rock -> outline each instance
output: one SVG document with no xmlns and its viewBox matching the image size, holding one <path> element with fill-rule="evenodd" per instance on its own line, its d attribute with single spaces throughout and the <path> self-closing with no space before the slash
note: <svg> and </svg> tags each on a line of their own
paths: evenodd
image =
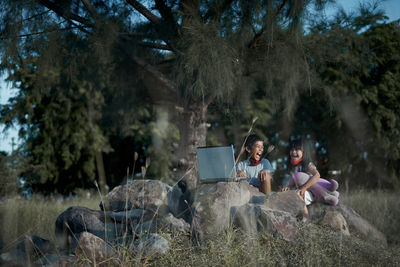
<svg viewBox="0 0 400 267">
<path fill-rule="evenodd" d="M 108 219 L 107 213 L 90 209 L 85 207 L 74 206 L 67 209 L 67 210 L 60 214 L 56 221 L 56 229 L 55 229 L 57 244 L 60 249 L 69 249 L 74 250 L 78 242 L 81 233 L 88 232 L 104 240 L 111 241 L 126 234 L 131 234 L 134 225 L 129 221 L 127 225 L 111 221 Z"/>
<path fill-rule="evenodd" d="M 218 232 L 229 227 L 230 217 L 230 211 L 233 206 L 241 206 L 249 202 L 252 195 L 253 186 L 249 185 L 245 180 L 241 182 L 220 182 L 213 184 L 202 184 L 196 191 L 194 197 L 194 201 L 192 205 L 193 210 L 192 229 L 193 237 L 195 241 L 200 241 L 208 236 Z"/>
<path fill-rule="evenodd" d="M 172 214 L 177 215 L 182 211 L 178 210 L 183 206 L 179 203 L 182 193 L 179 187 L 172 187 L 158 180 L 133 180 L 133 182 L 116 187 L 104 197 L 100 204 L 100 209 L 103 210 L 116 212 L 137 209 L 145 209 L 150 206 L 167 207 Z"/>
<path fill-rule="evenodd" d="M 258 190 L 259 189 L 253 186 L 250 186 L 249 189 L 250 194 L 250 198 L 249 203 L 260 204 L 265 203 L 266 199 L 266 195 Z"/>
<path fill-rule="evenodd" d="M 335 210 L 327 210 L 327 211 L 321 223 L 322 225 L 326 225 L 331 227 L 333 229 L 341 232 L 343 235 L 350 236 L 349 228 L 347 223 L 345 219 L 341 213 Z"/>
<path fill-rule="evenodd" d="M 88 232 L 93 234 L 105 240 L 105 227 L 104 212 L 100 211 L 92 210 L 86 207 L 72 206 L 58 216 L 56 220 L 56 226 L 55 231 L 57 243 L 58 247 L 62 249 L 67 249 L 75 247 L 79 238 L 79 234 L 83 232 Z"/>
<path fill-rule="evenodd" d="M 115 250 L 108 244 L 102 239 L 88 232 L 83 232 L 80 236 L 77 246 L 75 250 L 75 255 L 77 256 L 86 258 L 90 260 L 92 265 L 95 265 L 105 261 L 109 263 L 111 258 L 117 259 L 117 254 Z"/>
<path fill-rule="evenodd" d="M 387 248 L 387 240 L 384 234 L 377 229 L 371 224 L 351 208 L 349 208 L 342 204 L 337 205 L 339 212 L 343 215 L 350 227 L 352 229 L 356 231 L 374 243 L 380 244 L 379 245 L 384 248 Z"/>
<path fill-rule="evenodd" d="M 329 211 L 337 211 L 342 214 L 347 223 L 349 227 L 349 231 L 358 233 L 365 237 L 368 240 L 385 248 L 387 247 L 387 240 L 384 234 L 377 229 L 352 209 L 345 206 L 344 204 L 340 203 L 336 206 L 332 206 L 324 204 L 319 202 L 316 202 L 309 206 L 308 206 L 310 217 L 312 222 L 321 222 L 325 216 Z"/>
<path fill-rule="evenodd" d="M 57 243 L 60 249 L 66 249 L 75 250 L 81 233 L 88 232 L 102 239 L 110 242 L 114 241 L 119 242 L 125 242 L 124 239 L 128 236 L 134 236 L 129 239 L 134 239 L 135 234 L 141 234 L 144 232 L 149 232 L 164 231 L 176 234 L 179 233 L 188 233 L 190 228 L 189 224 L 182 219 L 178 219 L 164 209 L 156 206 L 150 206 L 145 209 L 135 209 L 127 211 L 117 212 L 108 212 L 92 210 L 84 207 L 75 207 L 69 208 L 60 215 L 56 221 L 56 233 Z"/>
<path fill-rule="evenodd" d="M 168 240 L 157 234 L 150 234 L 135 242 L 134 249 L 136 253 L 142 255 L 146 257 L 156 257 L 164 255 L 167 253 L 170 247 Z"/>
<path fill-rule="evenodd" d="M 298 217 L 303 215 L 305 202 L 304 204 L 304 202 L 297 193 L 293 190 L 288 190 L 290 191 L 278 192 L 269 196 L 265 203 L 265 206 L 271 209 L 276 210 L 288 212 L 291 216 Z"/>
<path fill-rule="evenodd" d="M 233 207 L 231 213 L 232 222 L 233 226 L 242 228 L 243 230 L 251 233 L 264 232 L 279 236 L 285 240 L 290 241 L 295 241 L 296 236 L 297 232 L 297 227 L 296 218 L 289 213 L 284 211 L 276 210 L 271 209 L 264 205 L 260 204 L 254 204 L 250 203 L 239 207 Z"/>
<path fill-rule="evenodd" d="M 190 230 L 190 225 L 186 221 L 181 218 L 179 219 L 175 217 L 171 214 L 169 214 L 162 218 L 151 220 L 138 225 L 135 228 L 135 232 L 137 235 L 145 233 L 149 233 L 166 232 L 174 234 L 188 234 Z"/>
<path fill-rule="evenodd" d="M 127 224 L 134 224 L 134 225 L 157 218 L 158 217 L 162 217 L 168 214 L 168 209 L 162 208 L 155 206 L 151 206 L 144 209 L 134 209 L 125 211 L 115 212 L 107 212 L 106 214 L 107 218 L 109 218 L 113 221 L 118 223 Z"/>
<path fill-rule="evenodd" d="M 12 264 L 21 265 L 29 265 L 38 258 L 47 253 L 51 253 L 56 251 L 55 247 L 50 241 L 37 236 L 32 235 L 24 235 L 19 241 L 15 247 L 9 251 L 5 253 L 1 254 L 0 259 L 8 265 L 14 265 Z"/>
</svg>

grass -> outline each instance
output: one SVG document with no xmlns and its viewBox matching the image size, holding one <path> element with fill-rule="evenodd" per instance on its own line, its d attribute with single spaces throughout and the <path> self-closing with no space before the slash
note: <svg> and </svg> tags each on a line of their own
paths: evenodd
<svg viewBox="0 0 400 267">
<path fill-rule="evenodd" d="M 400 197 L 399 199 L 400 192 L 379 190 L 374 191 L 362 189 L 358 189 L 348 194 L 344 194 L 340 196 L 341 201 L 347 206 L 352 208 L 357 212 L 365 219 L 375 226 L 375 227 L 386 235 L 389 245 L 400 245 Z"/>
<path fill-rule="evenodd" d="M 2 250 L 6 250 L 11 247 L 24 235 L 36 235 L 49 240 L 55 243 L 55 222 L 58 216 L 64 211 L 71 206 L 84 206 L 93 209 L 99 209 L 100 197 L 94 196 L 89 198 L 85 197 L 69 198 L 65 199 L 60 197 L 50 197 L 44 198 L 43 196 L 33 195 L 33 197 L 29 200 L 16 196 L 5 199 L 0 202 L 0 243 L 3 247 Z"/>
<path fill-rule="evenodd" d="M 347 195 L 341 194 L 341 202 L 352 208 L 386 235 L 390 248 L 382 249 L 353 234 L 348 238 L 328 228 L 307 224 L 300 225 L 296 242 L 292 243 L 274 237 L 267 233 L 261 233 L 257 235 L 250 235 L 237 229 L 229 229 L 220 233 L 200 246 L 193 246 L 190 240 L 187 236 L 170 237 L 167 233 L 163 235 L 170 240 L 171 246 L 170 251 L 162 257 L 155 259 L 146 258 L 122 248 L 117 248 L 119 256 L 118 261 L 110 260 L 109 266 L 115 264 L 127 266 L 145 265 L 156 266 L 263 266 L 268 265 L 297 266 L 319 266 L 328 265 L 343 266 L 356 265 L 379 266 L 400 266 L 400 207 L 398 198 L 399 192 L 356 190 Z M 4 250 L 12 246 L 19 237 L 25 234 L 37 235 L 51 241 L 55 240 L 54 231 L 55 221 L 59 214 L 71 206 L 83 206 L 93 209 L 99 209 L 98 205 L 101 199 L 97 196 L 88 199 L 84 197 L 73 199 L 46 199 L 36 195 L 30 200 L 26 200 L 16 197 L 6 199 L 0 202 L 0 235 Z M 89 261 L 86 259 L 78 259 L 81 263 Z"/>
</svg>

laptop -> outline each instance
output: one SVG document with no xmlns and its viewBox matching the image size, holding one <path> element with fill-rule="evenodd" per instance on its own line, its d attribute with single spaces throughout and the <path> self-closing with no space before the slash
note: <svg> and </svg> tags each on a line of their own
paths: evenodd
<svg viewBox="0 0 400 267">
<path fill-rule="evenodd" d="M 242 178 L 236 177 L 234 150 L 233 145 L 229 146 L 207 147 L 200 147 L 196 148 L 197 157 L 199 174 L 200 178 L 200 182 L 204 183 L 208 183 L 226 181 L 231 181 L 236 182 L 247 178 Z"/>
</svg>

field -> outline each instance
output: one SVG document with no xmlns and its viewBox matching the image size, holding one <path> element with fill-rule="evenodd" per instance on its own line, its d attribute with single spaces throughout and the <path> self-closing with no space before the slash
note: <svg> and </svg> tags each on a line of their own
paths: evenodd
<svg viewBox="0 0 400 267">
<path fill-rule="evenodd" d="M 230 229 L 221 233 L 200 246 L 193 246 L 189 238 L 185 236 L 170 238 L 172 249 L 163 257 L 156 259 L 148 259 L 121 251 L 123 261 L 122 264 L 126 266 L 136 265 L 213 266 L 234 266 L 285 265 L 316 266 L 326 265 L 345 266 L 353 265 L 382 266 L 400 266 L 400 217 L 399 192 L 357 190 L 341 196 L 341 201 L 348 206 L 351 207 L 385 234 L 389 245 L 388 249 L 382 249 L 353 234 L 349 237 L 342 236 L 325 227 L 318 227 L 308 224 L 300 224 L 297 242 L 290 243 L 271 236 L 267 233 L 252 236 L 235 229 Z M 55 221 L 58 215 L 70 206 L 83 206 L 97 210 L 100 197 L 96 195 L 87 196 L 83 193 L 80 197 L 63 199 L 54 197 L 46 198 L 35 196 L 30 200 L 26 200 L 19 197 L 4 199 L 0 202 L 0 232 L 2 251 L 6 251 L 16 243 L 19 237 L 25 234 L 36 235 L 54 241 L 54 233 Z"/>
</svg>

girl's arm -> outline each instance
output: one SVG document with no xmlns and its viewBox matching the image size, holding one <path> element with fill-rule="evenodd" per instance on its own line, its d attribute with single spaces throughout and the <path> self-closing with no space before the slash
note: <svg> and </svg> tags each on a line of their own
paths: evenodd
<svg viewBox="0 0 400 267">
<path fill-rule="evenodd" d="M 311 178 L 303 185 L 300 187 L 299 187 L 298 191 L 300 194 L 300 196 L 304 198 L 305 194 L 306 191 L 313 185 L 318 182 L 319 178 L 320 178 L 320 174 L 317 169 L 315 165 L 311 162 L 310 162 L 307 169 L 309 174 L 311 174 Z"/>
</svg>

